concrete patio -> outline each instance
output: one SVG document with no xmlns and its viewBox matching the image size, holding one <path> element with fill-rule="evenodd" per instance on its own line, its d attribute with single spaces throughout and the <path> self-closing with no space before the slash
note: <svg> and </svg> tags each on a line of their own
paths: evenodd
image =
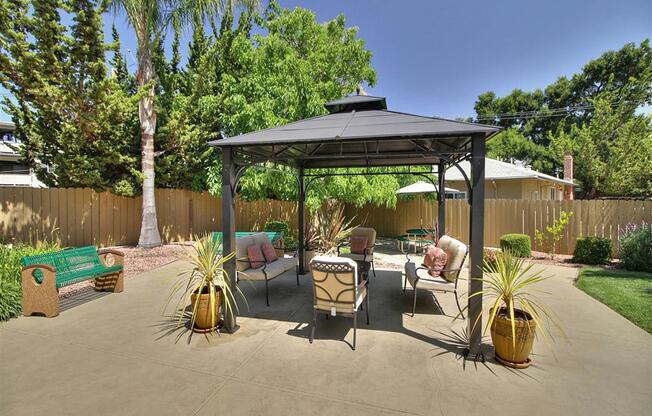
<svg viewBox="0 0 652 416">
<path fill-rule="evenodd" d="M 558 336 L 552 352 L 541 340 L 535 345 L 534 365 L 525 371 L 515 371 L 494 363 L 488 337 L 484 345 L 490 358 L 485 364 L 466 362 L 458 355 L 464 342 L 464 322 L 451 320 L 457 309 L 451 294 L 437 296 L 441 310 L 426 291 L 419 296 L 416 317 L 410 317 L 412 292 L 402 293 L 401 272 L 381 269 L 371 283 L 371 325 L 360 324 L 357 351 L 351 351 L 351 320 L 343 318 L 320 319 L 315 344 L 308 343 L 312 293 L 308 275 L 298 288 L 292 274 L 270 283 L 270 308 L 264 306 L 264 287 L 241 283 L 251 309 L 238 319 L 241 328 L 235 335 L 194 336 L 189 343 L 187 333 L 178 340 L 169 320 L 160 315 L 171 277 L 185 266 L 178 261 L 126 281 L 124 294 L 97 295 L 91 292 L 68 301 L 68 308 L 55 318 L 19 318 L 0 324 L 0 415 L 147 415 L 206 415 L 211 414 L 250 415 L 465 415 L 470 414 L 499 415 L 636 415 L 649 414 L 652 407 L 652 336 L 572 286 L 577 269 L 546 266 L 546 274 L 554 276 L 544 284 L 552 294 L 547 302 L 562 317 L 568 343 Z"/>
</svg>

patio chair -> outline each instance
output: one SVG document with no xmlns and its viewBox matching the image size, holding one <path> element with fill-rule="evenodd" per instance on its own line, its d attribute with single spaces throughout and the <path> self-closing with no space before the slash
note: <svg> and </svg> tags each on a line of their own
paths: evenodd
<svg viewBox="0 0 652 416">
<path fill-rule="evenodd" d="M 357 316 L 358 311 L 364 300 L 366 313 L 367 324 L 369 324 L 369 289 L 367 285 L 367 280 L 358 279 L 358 267 L 356 262 L 350 258 L 318 256 L 312 259 L 310 263 L 312 273 L 314 301 L 313 308 L 313 324 L 309 340 L 313 343 L 317 322 L 318 313 L 325 313 L 334 316 L 339 315 L 353 318 L 353 340 L 352 349 L 355 350 L 356 344 Z"/>
<path fill-rule="evenodd" d="M 361 261 L 370 262 L 374 276 L 376 276 L 373 256 L 376 237 L 376 229 L 365 227 L 356 227 L 351 232 L 350 238 L 359 237 L 366 238 L 367 240 L 366 246 L 361 253 L 350 253 L 340 254 L 340 249 L 343 247 L 348 246 L 353 249 L 351 241 L 346 242 L 338 246 L 337 251 L 339 257 L 344 257 L 352 259 L 355 261 Z"/>
<path fill-rule="evenodd" d="M 435 292 L 453 293 L 456 301 L 460 316 L 465 319 L 458 298 L 458 289 L 459 275 L 465 262 L 468 251 L 467 246 L 461 242 L 449 236 L 444 235 L 439 240 L 436 246 L 440 248 L 446 252 L 447 256 L 446 264 L 443 269 L 431 269 L 422 264 L 418 267 L 409 259 L 409 253 L 406 253 L 405 276 L 403 291 L 405 292 L 408 281 L 413 289 L 413 305 L 412 316 L 414 316 L 416 309 L 417 291 L 420 289 Z M 436 271 L 441 274 L 436 277 L 430 275 L 429 271 Z"/>
</svg>

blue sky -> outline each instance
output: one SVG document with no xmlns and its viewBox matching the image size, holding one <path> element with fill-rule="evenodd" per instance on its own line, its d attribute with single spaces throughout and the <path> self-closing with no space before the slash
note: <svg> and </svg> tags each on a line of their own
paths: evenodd
<svg viewBox="0 0 652 416">
<path fill-rule="evenodd" d="M 374 54 L 373 65 L 379 75 L 376 86 L 367 90 L 371 94 L 386 96 L 391 109 L 419 114 L 452 117 L 472 116 L 474 101 L 480 93 L 491 90 L 502 96 L 515 88 L 530 90 L 544 87 L 563 75 L 570 75 L 579 71 L 584 64 L 609 49 L 618 49 L 628 42 L 639 42 L 652 36 L 652 0 L 521 1 L 508 0 L 495 2 L 480 1 L 388 0 L 303 0 L 279 0 L 284 8 L 305 7 L 315 12 L 319 21 L 329 20 L 343 12 L 349 26 L 359 27 L 359 36 L 366 40 L 367 46 Z M 131 71 L 135 70 L 135 39 L 123 16 L 106 15 L 105 20 L 107 37 L 113 21 L 119 29 Z M 190 33 L 184 33 L 182 53 L 186 50 Z M 0 119 L 9 118 L 2 112 Z"/>
</svg>

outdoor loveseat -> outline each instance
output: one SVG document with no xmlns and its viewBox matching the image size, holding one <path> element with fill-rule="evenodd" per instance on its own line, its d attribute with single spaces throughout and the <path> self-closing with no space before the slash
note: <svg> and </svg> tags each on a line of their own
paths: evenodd
<svg viewBox="0 0 652 416">
<path fill-rule="evenodd" d="M 277 277 L 294 268 L 296 272 L 297 285 L 299 285 L 299 279 L 298 264 L 296 258 L 282 255 L 278 257 L 278 253 L 271 243 L 268 234 L 264 232 L 252 234 L 236 238 L 237 280 L 261 281 L 265 281 L 266 303 L 269 307 L 269 282 Z"/>
</svg>

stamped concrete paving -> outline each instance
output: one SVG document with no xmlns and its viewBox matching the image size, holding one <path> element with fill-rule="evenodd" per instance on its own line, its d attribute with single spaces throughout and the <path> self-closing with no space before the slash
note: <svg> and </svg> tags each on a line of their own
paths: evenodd
<svg viewBox="0 0 652 416">
<path fill-rule="evenodd" d="M 312 293 L 308 275 L 298 288 L 291 274 L 271 282 L 271 307 L 264 307 L 264 288 L 242 283 L 250 308 L 239 321 L 241 328 L 235 335 L 187 338 L 187 332 L 175 343 L 177 333 L 160 311 L 172 277 L 185 266 L 179 261 L 126 281 L 125 293 L 102 296 L 87 293 L 56 318 L 20 318 L 0 325 L 0 415 L 223 415 L 466 415 L 470 414 L 497 415 L 649 415 L 652 408 L 652 337 L 571 285 L 577 270 L 548 266 L 546 272 L 553 277 L 544 284 L 552 294 L 547 302 L 562 317 L 568 343 L 558 336 L 552 350 L 541 341 L 535 346 L 534 365 L 526 371 L 509 370 L 490 359 L 485 364 L 465 363 L 459 354 L 464 341 L 464 324 L 451 318 L 457 311 L 451 294 L 437 295 L 441 310 L 427 292 L 419 295 L 416 317 L 410 317 L 412 292 L 402 293 L 400 272 L 380 270 L 371 287 L 371 326 L 361 325 L 356 352 L 349 348 L 351 319 L 320 319 L 315 344 L 308 343 Z M 491 357 L 489 339 L 485 348 Z"/>
</svg>

